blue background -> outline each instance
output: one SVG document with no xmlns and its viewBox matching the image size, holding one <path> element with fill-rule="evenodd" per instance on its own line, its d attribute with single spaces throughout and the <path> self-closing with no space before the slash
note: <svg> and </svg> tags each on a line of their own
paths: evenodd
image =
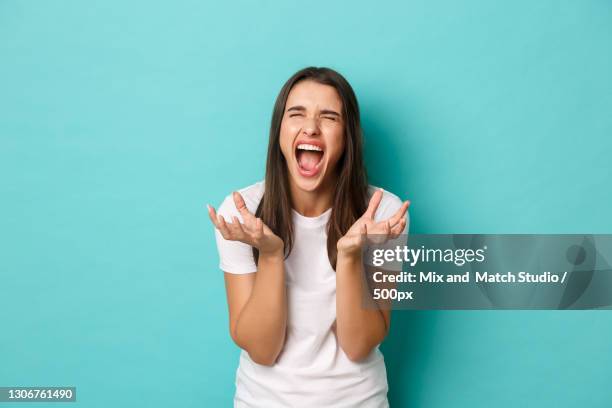
<svg viewBox="0 0 612 408">
<path fill-rule="evenodd" d="M 230 407 L 239 350 L 230 340 L 222 272 L 218 270 L 213 230 L 203 205 L 218 205 L 227 193 L 262 179 L 272 103 L 285 80 L 306 65 L 330 66 L 346 76 L 358 95 L 366 134 L 367 164 L 372 181 L 411 201 L 411 233 L 612 233 L 611 201 L 612 105 L 612 3 L 604 0 L 560 1 L 524 1 L 454 0 L 363 3 L 260 1 L 253 2 L 147 1 L 0 1 L 0 385 L 77 385 L 78 407 Z M 383 351 L 387 359 L 392 407 L 611 407 L 612 315 L 609 311 L 549 311 L 397 312 Z"/>
</svg>

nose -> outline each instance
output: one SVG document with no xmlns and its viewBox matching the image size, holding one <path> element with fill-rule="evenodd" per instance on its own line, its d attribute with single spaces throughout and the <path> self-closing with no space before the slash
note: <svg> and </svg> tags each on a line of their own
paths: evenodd
<svg viewBox="0 0 612 408">
<path fill-rule="evenodd" d="M 318 135 L 320 130 L 318 120 L 315 118 L 309 118 L 304 122 L 303 129 L 303 133 L 307 136 L 309 136 Z"/>
</svg>

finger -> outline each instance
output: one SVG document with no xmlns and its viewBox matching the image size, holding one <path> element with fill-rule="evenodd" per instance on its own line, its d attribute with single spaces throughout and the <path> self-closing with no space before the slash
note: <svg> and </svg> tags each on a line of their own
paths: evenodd
<svg viewBox="0 0 612 408">
<path fill-rule="evenodd" d="M 240 222 L 240 221 L 237 216 L 233 216 L 232 219 L 233 221 L 230 228 L 231 228 L 234 235 L 237 239 L 239 239 L 245 236 L 245 233 Z"/>
<path fill-rule="evenodd" d="M 374 193 L 370 199 L 367 210 L 363 215 L 367 217 L 373 219 L 377 209 L 382 199 L 383 194 L 382 189 L 377 189 Z"/>
<path fill-rule="evenodd" d="M 232 194 L 235 205 L 245 221 L 246 223 L 246 217 L 251 216 L 253 216 L 252 215 L 246 206 L 245 202 L 242 196 L 239 192 L 235 191 Z"/>
<path fill-rule="evenodd" d="M 217 215 L 215 209 L 209 204 L 207 204 L 208 211 L 208 215 L 215 227 L 218 228 Z"/>
<path fill-rule="evenodd" d="M 379 235 L 387 233 L 391 228 L 389 222 L 389 220 L 382 220 L 372 225 L 370 231 L 371 234 L 375 234 Z"/>
<path fill-rule="evenodd" d="M 397 238 L 404 230 L 406 225 L 406 219 L 402 218 L 395 226 L 391 228 L 390 238 L 393 239 Z"/>
<path fill-rule="evenodd" d="M 263 221 L 260 219 L 262 218 L 256 218 L 254 235 L 255 237 L 255 239 L 261 239 L 263 236 L 264 232 L 263 225 Z"/>
<path fill-rule="evenodd" d="M 232 239 L 232 236 L 230 231 L 225 220 L 222 215 L 218 214 L 217 216 L 218 224 L 218 228 L 222 235 L 225 239 Z"/>
<path fill-rule="evenodd" d="M 399 221 L 396 225 L 391 228 L 391 233 L 394 234 L 398 234 L 402 232 L 406 225 L 406 220 L 407 219 L 403 218 L 399 220 Z"/>
<path fill-rule="evenodd" d="M 407 210 L 410 204 L 410 200 L 406 200 L 402 205 L 396 212 L 394 215 L 389 218 L 390 223 L 392 227 L 396 225 L 400 220 L 404 218 Z"/>
<path fill-rule="evenodd" d="M 391 227 L 388 219 L 384 221 L 382 227 L 383 231 L 380 237 L 379 238 L 379 243 L 381 244 L 386 242 L 389 240 L 391 233 Z"/>
</svg>

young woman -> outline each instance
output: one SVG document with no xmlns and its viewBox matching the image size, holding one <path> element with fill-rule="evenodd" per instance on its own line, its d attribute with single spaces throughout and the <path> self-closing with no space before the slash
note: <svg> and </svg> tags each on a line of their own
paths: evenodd
<svg viewBox="0 0 612 408">
<path fill-rule="evenodd" d="M 214 223 L 221 268 L 224 272 L 229 312 L 231 337 L 242 350 L 236 377 L 235 407 L 388 407 L 385 363 L 378 347 L 389 331 L 390 312 L 379 307 L 367 308 L 362 307 L 362 282 L 364 278 L 362 251 L 369 233 L 393 239 L 404 231 L 408 222 L 407 209 L 409 204 L 391 193 L 368 185 L 362 154 L 362 134 L 358 104 L 351 86 L 338 72 L 327 68 L 308 67 L 294 74 L 283 86 L 276 100 L 271 121 L 265 179 L 227 196 L 217 211 L 209 205 L 209 216 Z"/>
</svg>

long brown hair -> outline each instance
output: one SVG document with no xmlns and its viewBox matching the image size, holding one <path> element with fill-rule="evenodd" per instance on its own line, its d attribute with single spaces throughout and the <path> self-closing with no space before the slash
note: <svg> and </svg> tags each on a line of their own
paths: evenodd
<svg viewBox="0 0 612 408">
<path fill-rule="evenodd" d="M 332 69 L 324 67 L 307 67 L 297 72 L 287 80 L 277 96 L 272 115 L 267 156 L 264 193 L 255 214 L 284 242 L 285 258 L 289 256 L 294 242 L 288 167 L 280 147 L 280 129 L 287 99 L 292 87 L 300 81 L 309 80 L 334 87 L 341 98 L 343 107 L 345 148 L 343 153 L 336 165 L 337 180 L 330 217 L 327 227 L 327 247 L 330 264 L 335 270 L 337 257 L 337 242 L 366 210 L 368 181 L 363 159 L 363 140 L 358 103 L 352 87 L 342 75 Z M 258 250 L 253 247 L 253 255 L 258 262 Z"/>
</svg>

